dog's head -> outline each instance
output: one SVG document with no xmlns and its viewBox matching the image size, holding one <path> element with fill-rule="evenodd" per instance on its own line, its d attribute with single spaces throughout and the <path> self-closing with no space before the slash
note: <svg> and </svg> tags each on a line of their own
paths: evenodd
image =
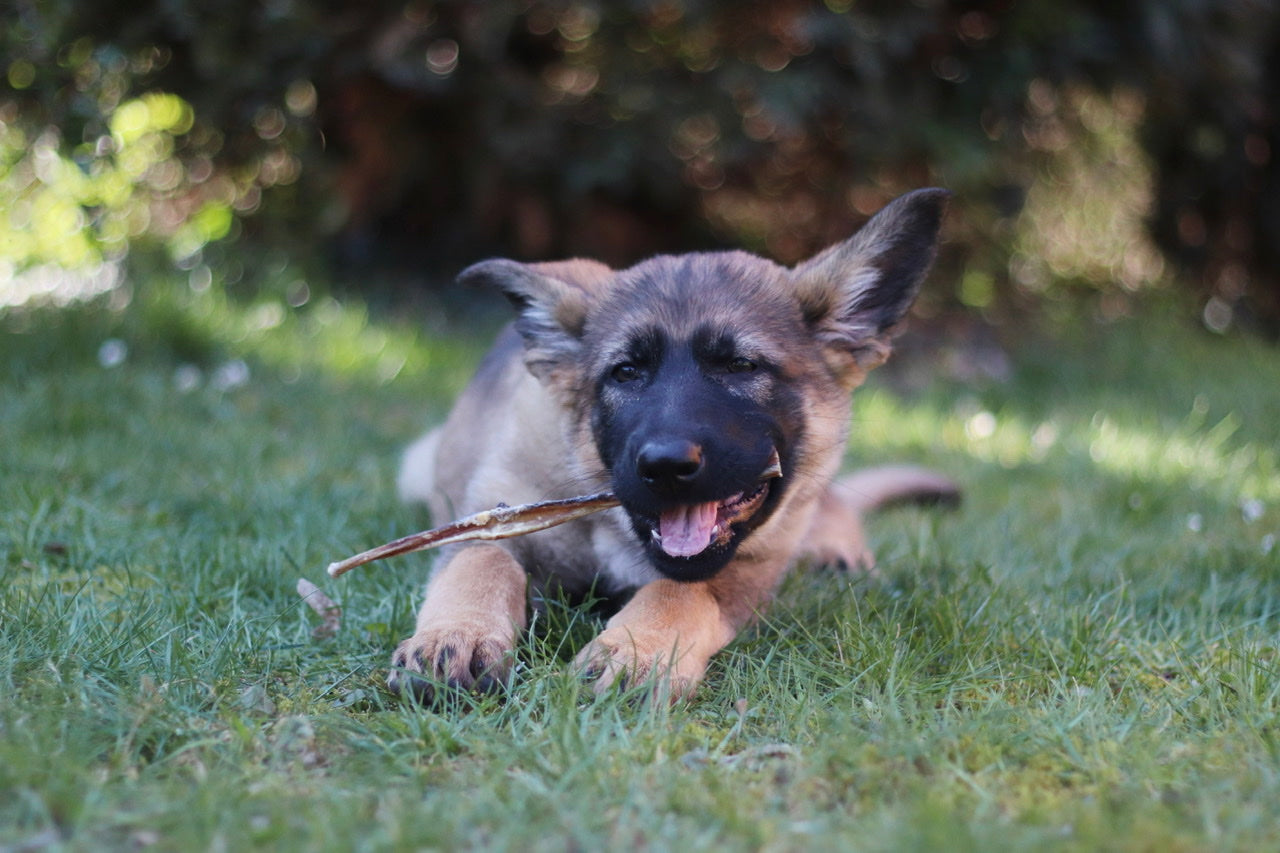
<svg viewBox="0 0 1280 853">
<path fill-rule="evenodd" d="M 947 192 L 929 188 L 892 201 L 853 237 L 790 269 L 742 252 L 660 256 L 618 272 L 588 260 L 534 265 L 494 259 L 465 270 L 463 279 L 496 283 L 520 309 L 516 327 L 525 341 L 527 366 L 571 414 L 585 451 L 611 482 L 651 563 L 666 576 L 681 580 L 707 579 L 728 563 L 749 535 L 772 517 L 789 494 L 842 452 L 847 428 L 849 391 L 888 356 L 891 333 L 909 308 L 934 257 Z"/>
</svg>

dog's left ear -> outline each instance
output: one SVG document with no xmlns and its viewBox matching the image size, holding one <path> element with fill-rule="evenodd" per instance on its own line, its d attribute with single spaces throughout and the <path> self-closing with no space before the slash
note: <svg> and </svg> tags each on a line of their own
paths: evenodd
<svg viewBox="0 0 1280 853">
<path fill-rule="evenodd" d="M 901 196 L 882 209 L 852 237 L 825 250 L 794 268 L 793 274 L 803 315 L 820 341 L 841 356 L 840 361 L 852 360 L 863 372 L 882 363 L 889 355 L 889 339 L 915 298 L 922 281 L 935 258 L 940 226 L 950 193 L 940 188 L 918 190 Z"/>
</svg>

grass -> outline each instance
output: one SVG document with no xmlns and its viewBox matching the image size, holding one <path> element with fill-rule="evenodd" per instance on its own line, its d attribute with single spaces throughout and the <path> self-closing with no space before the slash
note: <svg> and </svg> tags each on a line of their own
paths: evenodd
<svg viewBox="0 0 1280 853">
<path fill-rule="evenodd" d="M 426 560 L 405 559 L 327 580 L 327 562 L 421 526 L 425 518 L 395 502 L 392 485 L 398 450 L 445 407 L 483 347 L 470 338 L 318 299 L 296 310 L 155 286 L 123 306 L 7 310 L 0 326 L 0 849 L 651 849 L 1246 850 L 1280 848 L 1280 547 L 1280 445 L 1275 432 L 1280 366 L 1274 349 L 1250 340 L 1211 338 L 1152 309 L 1139 319 L 1030 334 L 1012 346 L 1013 375 L 1005 382 L 970 382 L 914 370 L 887 373 L 858 395 L 851 463 L 884 458 L 924 462 L 955 474 L 968 492 L 958 513 L 899 511 L 872 522 L 880 577 L 794 573 L 767 618 L 719 655 L 694 702 L 651 709 L 622 696 L 592 697 L 563 666 L 595 627 L 588 614 L 558 606 L 536 620 L 510 693 L 427 712 L 401 703 L 381 687 L 390 649 L 409 629 Z M 293 591 L 298 576 L 313 579 L 344 607 L 343 630 L 328 640 L 311 635 L 318 621 Z"/>
</svg>

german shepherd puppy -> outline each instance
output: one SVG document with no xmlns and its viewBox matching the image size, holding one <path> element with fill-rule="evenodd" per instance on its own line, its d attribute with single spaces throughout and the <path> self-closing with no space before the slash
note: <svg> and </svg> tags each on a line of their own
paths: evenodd
<svg viewBox="0 0 1280 853">
<path fill-rule="evenodd" d="M 446 421 L 407 450 L 399 480 L 402 496 L 426 501 L 438 522 L 492 507 L 614 491 L 622 506 L 565 525 L 496 544 L 465 544 L 445 551 L 429 582 L 414 633 L 395 650 L 388 685 L 428 702 L 441 688 L 489 690 L 505 682 L 526 617 L 528 591 L 599 595 L 626 602 L 574 662 L 599 688 L 651 678 L 656 697 L 686 697 L 700 681 L 711 656 L 730 642 L 769 600 L 788 567 L 798 559 L 870 566 L 859 520 L 861 511 L 889 499 L 955 497 L 955 487 L 942 477 L 912 469 L 885 469 L 835 482 L 851 422 L 849 393 L 889 355 L 889 337 L 910 306 L 933 259 L 948 192 L 925 188 L 893 200 L 853 237 L 790 269 L 742 251 L 658 256 L 621 271 L 587 260 L 529 264 L 490 259 L 464 270 L 460 280 L 499 287 L 518 310 Z"/>
</svg>

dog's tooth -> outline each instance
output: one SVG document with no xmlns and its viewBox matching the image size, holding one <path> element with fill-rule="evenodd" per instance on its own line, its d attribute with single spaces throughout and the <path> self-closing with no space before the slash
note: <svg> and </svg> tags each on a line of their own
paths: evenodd
<svg viewBox="0 0 1280 853">
<path fill-rule="evenodd" d="M 776 478 L 781 478 L 783 475 L 779 455 L 775 447 L 767 466 L 760 476 L 760 480 L 764 480 Z"/>
</svg>

